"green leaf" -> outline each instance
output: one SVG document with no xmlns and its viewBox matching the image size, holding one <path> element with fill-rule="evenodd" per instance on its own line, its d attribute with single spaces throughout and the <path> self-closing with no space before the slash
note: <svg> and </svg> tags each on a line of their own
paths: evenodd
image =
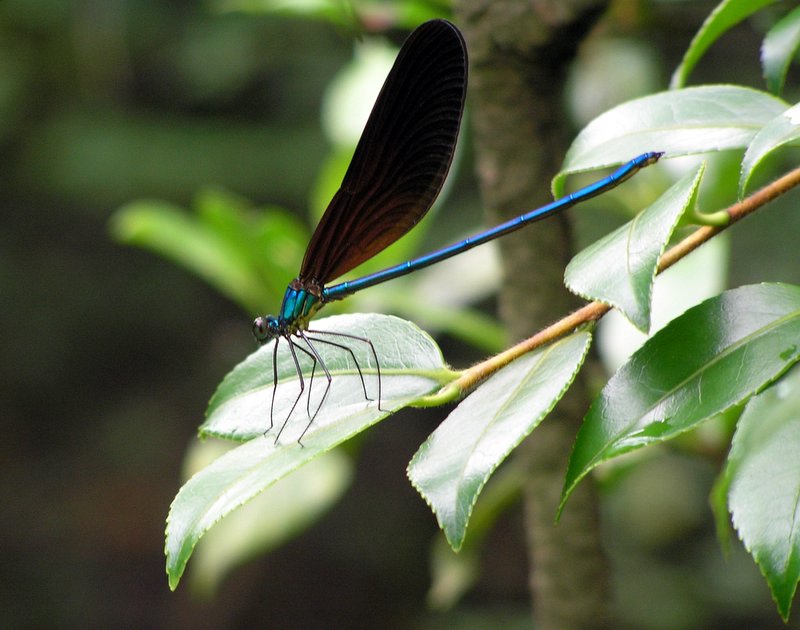
<svg viewBox="0 0 800 630">
<path fill-rule="evenodd" d="M 281 478 L 321 454 L 319 449 L 302 448 L 298 443 L 290 446 L 276 446 L 273 439 L 268 436 L 251 441 L 228 452 L 191 478 L 181 489 L 172 504 L 167 522 L 165 549 L 170 588 L 174 590 L 197 543 L 211 526 L 235 509 L 252 499 Z"/>
<path fill-rule="evenodd" d="M 723 0 L 706 19 L 687 50 L 681 63 L 673 74 L 670 84 L 671 89 L 680 88 L 684 86 L 691 71 L 709 47 L 721 36 L 737 24 L 769 4 L 773 4 L 777 0 Z"/>
<path fill-rule="evenodd" d="M 723 475 L 719 475 L 716 479 L 709 495 L 709 503 L 713 516 L 717 538 L 725 554 L 730 552 L 731 533 L 730 520 L 727 505 L 727 492 L 728 486 Z"/>
<path fill-rule="evenodd" d="M 294 445 L 316 409 L 321 407 L 302 442 L 306 451 L 331 447 L 417 399 L 434 391 L 454 375 L 447 368 L 439 348 L 429 336 L 413 324 L 395 317 L 372 314 L 352 314 L 313 320 L 308 335 L 315 340 L 314 346 L 333 377 L 326 397 L 327 380 L 320 366 L 314 367 L 311 357 L 300 350 L 295 350 L 302 369 L 305 390 L 301 392 L 301 385 L 287 341 L 280 338 L 277 364 L 278 382 L 275 392 L 273 437 L 285 422 L 287 426 L 280 439 L 283 444 Z M 209 403 L 206 420 L 201 429 L 202 434 L 236 440 L 246 440 L 259 437 L 269 429 L 273 390 L 273 343 L 260 348 L 232 370 L 223 380 Z M 378 409 L 378 380 L 375 359 L 367 342 L 319 333 L 323 331 L 351 335 L 372 341 L 380 366 L 381 401 Z M 300 339 L 292 338 L 300 348 L 307 347 Z M 362 382 L 354 358 L 361 370 Z M 319 339 L 339 344 L 334 346 Z"/>
<path fill-rule="evenodd" d="M 510 452 L 541 422 L 568 388 L 582 363 L 591 341 L 589 332 L 580 332 L 531 353 L 501 369 L 465 399 L 431 435 L 415 454 L 409 465 L 408 474 L 412 483 L 432 508 L 451 546 L 457 550 L 463 544 L 467 525 L 477 498 L 489 477 Z"/>
<path fill-rule="evenodd" d="M 763 284 L 745 286 L 716 296 L 688 310 L 650 338 L 609 381 L 591 407 L 577 436 L 567 471 L 560 510 L 578 482 L 600 463 L 655 442 L 665 441 L 691 429 L 699 423 L 740 403 L 772 381 L 800 358 L 800 287 L 782 284 Z"/>
<path fill-rule="evenodd" d="M 779 381 L 749 401 L 739 421 L 728 459 L 726 473 L 729 484 L 729 506 L 735 526 L 743 542 L 758 564 L 769 585 L 781 616 L 788 622 L 791 605 L 800 577 L 800 369 L 794 368 Z"/>
<path fill-rule="evenodd" d="M 431 610 L 438 611 L 446 611 L 452 609 L 469 589 L 473 587 L 481 576 L 481 555 L 479 549 L 466 548 L 456 552 L 448 545 L 446 539 L 436 536 L 431 543 L 430 561 L 431 585 L 427 594 L 426 603 Z"/>
<path fill-rule="evenodd" d="M 447 370 L 439 350 L 431 338 L 412 324 L 392 317 L 375 315 L 346 315 L 314 320 L 314 329 L 371 337 L 381 364 L 381 410 L 375 400 L 365 400 L 360 379 L 348 351 L 321 343 L 316 344 L 318 352 L 328 366 L 333 379 L 331 390 L 299 445 L 297 440 L 309 421 L 306 405 L 301 401 L 290 418 L 287 413 L 300 392 L 292 358 L 279 360 L 278 372 L 280 381 L 275 403 L 275 416 L 278 427 L 286 420 L 288 426 L 277 444 L 273 433 L 263 434 L 269 425 L 272 384 L 271 346 L 263 347 L 234 369 L 223 381 L 209 404 L 208 418 L 201 429 L 202 433 L 250 441 L 222 456 L 193 477 L 182 487 L 172 505 L 168 519 L 166 544 L 167 568 L 171 589 L 176 587 L 197 542 L 213 524 L 285 476 L 402 407 L 431 392 L 454 373 Z M 365 380 L 376 377 L 373 359 L 367 345 L 348 339 L 347 343 L 360 363 Z M 324 390 L 324 379 L 317 374 L 314 388 L 310 386 L 311 362 L 303 360 L 307 386 L 315 396 L 308 409 L 315 410 Z M 378 384 L 371 384 L 374 396 Z"/>
<path fill-rule="evenodd" d="M 567 174 L 595 169 L 626 162 L 639 154 L 649 151 L 662 151 L 671 156 L 744 148 L 764 125 L 787 109 L 788 104 L 772 95 L 743 87 L 727 85 L 713 85 L 663 92 L 630 101 L 611 109 L 595 119 L 580 132 L 567 153 L 562 170 L 553 181 L 554 194 L 560 195 Z"/>
<path fill-rule="evenodd" d="M 311 18 L 356 29 L 360 29 L 372 22 L 380 26 L 412 29 L 428 19 L 439 17 L 449 8 L 449 3 L 433 2 L 426 0 L 393 0 L 387 3 L 377 2 L 348 2 L 341 0 L 212 0 L 212 6 L 218 11 L 228 11 L 258 13 L 271 13 L 290 17 Z"/>
<path fill-rule="evenodd" d="M 650 331 L 654 332 L 685 311 L 705 300 L 722 292 L 727 287 L 728 265 L 730 254 L 730 233 L 723 232 L 657 276 L 654 284 L 651 311 L 651 322 Z M 644 344 L 649 336 L 636 329 L 619 311 L 613 310 L 602 318 L 595 333 L 595 346 L 609 374 L 616 372 L 638 348 Z"/>
<path fill-rule="evenodd" d="M 524 467 L 510 462 L 497 471 L 489 480 L 481 494 L 481 501 L 476 504 L 470 519 L 469 535 L 465 539 L 463 546 L 455 553 L 444 537 L 435 537 L 432 542 L 430 563 L 431 583 L 427 596 L 427 604 L 431 609 L 440 611 L 452 609 L 464 595 L 473 587 L 480 577 L 481 558 L 484 550 L 484 541 L 495 529 L 496 522 L 520 496 L 523 483 L 526 477 Z"/>
<path fill-rule="evenodd" d="M 796 143 L 800 137 L 800 103 L 785 111 L 765 125 L 755 136 L 747 148 L 743 159 L 739 184 L 739 194 L 740 198 L 744 196 L 746 189 L 754 170 L 760 165 L 767 156 L 779 148 L 790 143 Z"/>
<path fill-rule="evenodd" d="M 355 145 L 343 147 L 338 147 L 329 152 L 322 163 L 316 176 L 314 184 L 310 192 L 310 221 L 316 225 L 322 217 L 330 202 L 340 186 L 343 178 L 349 166 L 353 156 Z"/>
<path fill-rule="evenodd" d="M 702 165 L 678 181 L 655 202 L 629 222 L 587 248 L 574 257 L 565 270 L 565 283 L 571 291 L 589 300 L 598 300 L 616 307 L 640 330 L 647 332 L 650 327 L 651 297 L 659 259 L 683 213 L 694 202 L 704 169 Z"/>
<path fill-rule="evenodd" d="M 339 0 L 213 0 L 212 3 L 217 11 L 224 12 L 272 13 L 283 16 L 322 20 L 343 26 L 353 26 L 354 16 L 347 3 L 343 3 Z"/>
<path fill-rule="evenodd" d="M 221 238 L 201 225 L 192 217 L 179 208 L 165 202 L 153 201 L 137 201 L 125 206 L 114 216 L 111 228 L 116 239 L 124 243 L 150 249 L 190 270 L 237 303 L 248 306 L 248 296 L 256 292 L 260 285 L 257 277 L 237 252 L 230 250 Z"/>
<path fill-rule="evenodd" d="M 251 301 L 263 301 L 266 293 L 269 299 L 282 298 L 289 280 L 295 276 L 304 252 L 304 247 L 309 237 L 308 229 L 292 215 L 281 208 L 271 206 L 255 211 L 249 202 L 220 189 L 210 188 L 202 191 L 197 195 L 194 204 L 199 222 L 224 242 L 227 250 L 237 252 L 245 265 L 251 268 L 258 274 L 262 284 L 259 294 L 251 297 Z"/>
<path fill-rule="evenodd" d="M 207 597 L 213 596 L 220 584 L 231 570 L 254 557 L 279 546 L 313 523 L 338 500 L 349 486 L 353 475 L 353 462 L 338 449 L 321 456 L 282 479 L 247 503 L 225 517 L 206 533 L 201 544 L 196 548 L 189 578 L 192 590 Z M 230 444 L 215 441 L 201 443 L 201 447 L 216 447 Z"/>
<path fill-rule="evenodd" d="M 121 242 L 149 249 L 173 261 L 194 274 L 250 312 L 258 311 L 265 294 L 277 302 L 291 276 L 286 270 L 291 266 L 294 270 L 302 256 L 302 242 L 307 239 L 307 233 L 297 221 L 283 211 L 275 210 L 262 215 L 248 213 L 228 196 L 224 203 L 219 193 L 206 193 L 198 197 L 198 214 L 192 214 L 166 202 L 151 200 L 136 201 L 121 208 L 112 218 L 110 228 L 115 238 Z"/>
<path fill-rule="evenodd" d="M 800 6 L 786 15 L 773 26 L 767 34 L 762 44 L 761 57 L 763 72 L 767 82 L 768 89 L 775 94 L 780 94 L 783 89 L 788 68 L 800 45 Z"/>
</svg>

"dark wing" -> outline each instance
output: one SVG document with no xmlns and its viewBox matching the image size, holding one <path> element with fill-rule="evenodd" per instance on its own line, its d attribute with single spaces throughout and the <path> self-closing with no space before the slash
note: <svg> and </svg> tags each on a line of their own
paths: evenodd
<svg viewBox="0 0 800 630">
<path fill-rule="evenodd" d="M 461 119 L 467 79 L 467 55 L 463 38 L 455 26 L 444 20 L 433 20 L 420 25 L 405 41 L 376 101 L 339 190 L 332 199 L 309 242 L 299 276 L 301 283 L 316 282 L 323 285 L 347 272 L 384 249 L 405 234 L 426 214 L 439 192 L 451 164 Z"/>
</svg>

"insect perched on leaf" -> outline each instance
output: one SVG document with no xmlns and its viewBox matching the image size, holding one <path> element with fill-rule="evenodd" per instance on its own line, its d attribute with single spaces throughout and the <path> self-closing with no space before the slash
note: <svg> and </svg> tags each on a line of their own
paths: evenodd
<svg viewBox="0 0 800 630">
<path fill-rule="evenodd" d="M 287 341 L 299 380 L 299 392 L 276 437 L 276 443 L 306 389 L 297 351 L 307 355 L 312 361 L 311 381 L 318 364 L 327 379 L 326 390 L 312 414 L 309 395 L 307 425 L 298 439 L 299 443 L 313 422 L 330 390 L 332 375 L 314 344 L 327 344 L 350 354 L 355 363 L 365 396 L 369 400 L 362 370 L 348 343 L 357 342 L 368 345 L 375 361 L 378 380 L 377 405 L 381 402 L 380 363 L 371 340 L 360 336 L 309 329 L 309 321 L 325 304 L 446 259 L 609 190 L 659 158 L 661 153 L 645 153 L 630 161 L 609 176 L 556 201 L 445 248 L 369 275 L 330 286 L 326 285 L 382 251 L 412 229 L 428 211 L 440 191 L 452 161 L 460 125 L 467 85 L 468 65 L 465 41 L 456 27 L 448 21 L 439 19 L 423 23 L 406 39 L 376 101 L 340 187 L 326 209 L 308 245 L 298 276 L 288 286 L 278 315 L 257 317 L 253 324 L 254 335 L 261 345 L 273 342 L 273 389 L 269 428 L 274 427 L 273 414 L 278 378 L 277 355 L 280 339 Z"/>
</svg>

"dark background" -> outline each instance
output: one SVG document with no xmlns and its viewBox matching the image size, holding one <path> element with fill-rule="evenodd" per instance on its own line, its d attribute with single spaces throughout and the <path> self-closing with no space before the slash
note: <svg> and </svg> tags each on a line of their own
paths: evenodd
<svg viewBox="0 0 800 630">
<path fill-rule="evenodd" d="M 187 206 L 201 188 L 213 183 L 259 203 L 279 203 L 305 219 L 309 189 L 328 148 L 319 125 L 321 98 L 329 78 L 351 57 L 353 42 L 347 29 L 319 20 L 217 13 L 201 2 L 8 0 L 0 4 L 0 297 L 0 417 L 2 421 L 0 493 L 0 627 L 250 627 L 485 627 L 486 623 L 527 626 L 529 605 L 519 508 L 511 509 L 487 542 L 479 584 L 453 613 L 426 611 L 430 543 L 437 534 L 434 518 L 405 479 L 405 465 L 443 412 L 402 413 L 369 432 L 359 452 L 355 484 L 326 517 L 284 547 L 235 571 L 210 601 L 193 594 L 184 582 L 174 594 L 168 590 L 163 557 L 164 519 L 180 484 L 183 455 L 202 419 L 207 400 L 226 371 L 254 348 L 249 329 L 253 313 L 245 313 L 184 271 L 150 253 L 113 242 L 107 224 L 114 211 L 130 200 L 152 197 Z M 648 462 L 607 495 L 609 546 L 618 580 L 619 603 L 631 628 L 783 627 L 754 564 L 738 547 L 726 564 L 715 538 L 706 496 L 715 473 L 713 465 L 670 452 Z M 659 72 L 648 78 L 660 88 L 712 3 L 636 5 L 636 20 L 619 10 L 596 37 L 622 33 L 651 56 Z M 799 281 L 794 252 L 798 222 L 791 203 L 768 217 L 757 217 L 734 230 L 731 284 L 768 280 Z M 756 19 L 719 44 L 699 68 L 695 80 L 734 81 L 760 87 L 757 50 L 762 26 Z M 445 337 L 446 357 L 462 366 L 481 355 Z M 431 239 L 447 239 L 460 215 L 447 207 Z M 468 153 L 457 180 L 475 205 Z M 398 43 L 405 34 L 398 28 L 390 33 Z"/>
</svg>

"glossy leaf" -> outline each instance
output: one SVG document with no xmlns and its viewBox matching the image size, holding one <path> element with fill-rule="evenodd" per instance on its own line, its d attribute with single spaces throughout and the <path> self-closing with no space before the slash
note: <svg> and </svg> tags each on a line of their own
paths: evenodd
<svg viewBox="0 0 800 630">
<path fill-rule="evenodd" d="M 788 104 L 772 95 L 747 88 L 728 85 L 713 85 L 663 92 L 630 101 L 611 109 L 595 119 L 580 132 L 567 153 L 562 170 L 553 182 L 554 193 L 560 196 L 567 174 L 599 168 L 627 161 L 637 154 L 649 151 L 664 151 L 670 157 L 746 147 L 758 130 L 788 108 Z"/>
<path fill-rule="evenodd" d="M 167 529 L 166 555 L 171 588 L 175 588 L 197 542 L 213 524 L 290 473 L 402 407 L 437 388 L 449 375 L 437 346 L 427 335 L 411 324 L 393 317 L 374 315 L 350 315 L 332 317 L 315 321 L 315 330 L 332 330 L 371 337 L 381 361 L 382 398 L 380 410 L 375 400 L 365 401 L 361 383 L 349 354 L 338 348 L 317 345 L 333 376 L 333 386 L 321 409 L 303 438 L 302 446 L 296 441 L 309 422 L 304 400 L 291 416 L 279 443 L 275 442 L 275 429 L 267 435 L 272 388 L 271 346 L 265 346 L 249 357 L 226 377 L 209 404 L 208 418 L 200 432 L 249 442 L 225 454 L 190 479 L 179 492 L 171 508 Z M 276 422 L 283 422 L 299 390 L 297 380 L 279 386 L 275 409 Z M 376 377 L 372 354 L 351 344 L 366 380 Z M 289 381 L 294 369 L 293 363 L 280 360 L 279 376 Z M 318 374 L 312 391 L 321 397 L 323 388 Z M 310 366 L 305 366 L 307 384 L 310 380 Z"/>
<path fill-rule="evenodd" d="M 787 621 L 800 576 L 800 369 L 794 368 L 780 380 L 764 391 L 751 399 L 740 418 L 729 455 L 726 472 L 729 488 L 728 501 L 734 524 L 745 545 L 757 562 L 768 583 L 783 619 Z"/>
<path fill-rule="evenodd" d="M 781 147 L 791 143 L 797 143 L 800 138 L 800 103 L 790 108 L 769 122 L 757 133 L 748 147 L 743 159 L 739 184 L 739 196 L 743 197 L 747 189 L 748 183 L 754 171 L 765 158 Z"/>
<path fill-rule="evenodd" d="M 478 496 L 490 476 L 511 451 L 541 422 L 568 388 L 581 365 L 589 348 L 591 337 L 588 332 L 580 332 L 529 354 L 497 372 L 465 399 L 429 437 L 416 453 L 409 465 L 408 474 L 412 483 L 432 508 L 451 546 L 457 550 L 463 543 L 468 522 Z"/>
<path fill-rule="evenodd" d="M 681 217 L 687 208 L 694 203 L 704 168 L 702 165 L 678 181 L 655 202 L 639 214 L 634 219 L 580 252 L 568 265 L 565 272 L 565 283 L 571 291 L 589 300 L 598 300 L 616 307 L 640 330 L 647 332 L 650 327 L 651 298 L 659 259 Z"/>
<path fill-rule="evenodd" d="M 430 393 L 452 377 L 436 344 L 428 335 L 411 323 L 394 317 L 374 314 L 353 314 L 336 316 L 314 320 L 308 334 L 315 339 L 326 339 L 352 349 L 353 355 L 342 348 L 319 342 L 313 344 L 329 369 L 332 379 L 330 389 L 314 421 L 303 439 L 304 451 L 330 448 L 418 398 Z M 211 399 L 201 433 L 236 440 L 248 440 L 262 436 L 269 428 L 273 383 L 273 343 L 260 348 L 232 370 L 225 378 Z M 280 439 L 282 444 L 294 445 L 323 398 L 327 383 L 319 365 L 315 371 L 311 359 L 300 350 L 296 350 L 306 390 L 301 393 L 301 384 L 286 340 L 280 338 L 278 357 L 278 381 L 273 412 L 275 424 L 272 436 L 286 420 L 287 426 Z M 381 393 L 380 410 L 377 403 L 378 381 L 375 360 L 368 344 L 356 340 L 315 333 L 329 331 L 359 336 L 372 341 L 380 364 L 381 376 Z M 361 369 L 363 385 L 354 361 L 355 356 Z M 290 417 L 288 415 L 299 395 L 299 400 Z M 293 338 L 302 347 L 303 341 Z M 370 399 L 365 398 L 364 387 Z"/>
<path fill-rule="evenodd" d="M 761 52 L 761 58 L 764 76 L 767 81 L 768 89 L 775 94 L 780 94 L 783 89 L 788 68 L 800 45 L 800 7 L 797 7 L 785 16 L 772 27 L 763 41 Z"/>
<path fill-rule="evenodd" d="M 170 588 L 174 590 L 197 543 L 207 530 L 229 513 L 252 499 L 284 476 L 321 454 L 320 449 L 304 449 L 296 443 L 287 447 L 275 445 L 271 436 L 262 436 L 228 452 L 191 478 L 181 489 L 172 504 L 167 522 L 165 549 Z"/>
<path fill-rule="evenodd" d="M 777 0 L 723 0 L 708 17 L 692 41 L 684 56 L 683 60 L 674 73 L 669 86 L 673 89 L 680 88 L 684 86 L 691 71 L 709 47 L 721 36 L 737 24 L 769 4 L 773 4 Z"/>
<path fill-rule="evenodd" d="M 312 524 L 338 500 L 349 486 L 353 475 L 354 464 L 340 449 L 322 455 L 282 479 L 225 517 L 205 533 L 201 544 L 195 549 L 189 579 L 192 590 L 208 597 L 213 596 L 226 576 L 235 568 L 256 556 L 279 546 Z M 230 445 L 216 440 L 203 442 L 202 446 Z"/>
<path fill-rule="evenodd" d="M 728 233 L 721 233 L 694 252 L 657 276 L 654 284 L 651 311 L 651 334 L 688 309 L 722 292 L 727 286 L 728 271 L 727 266 L 730 255 L 730 239 Z M 601 319 L 595 333 L 595 346 L 608 373 L 613 374 L 629 359 L 632 354 L 646 342 L 648 336 L 636 328 L 618 311 L 612 310 Z"/>
<path fill-rule="evenodd" d="M 602 462 L 655 442 L 665 441 L 691 429 L 704 420 L 741 403 L 781 374 L 800 358 L 800 287 L 782 284 L 763 284 L 746 286 L 723 293 L 688 310 L 650 338 L 609 381 L 591 407 L 577 436 L 569 464 L 561 504 L 562 508 L 571 491 L 586 474 Z"/>
</svg>

